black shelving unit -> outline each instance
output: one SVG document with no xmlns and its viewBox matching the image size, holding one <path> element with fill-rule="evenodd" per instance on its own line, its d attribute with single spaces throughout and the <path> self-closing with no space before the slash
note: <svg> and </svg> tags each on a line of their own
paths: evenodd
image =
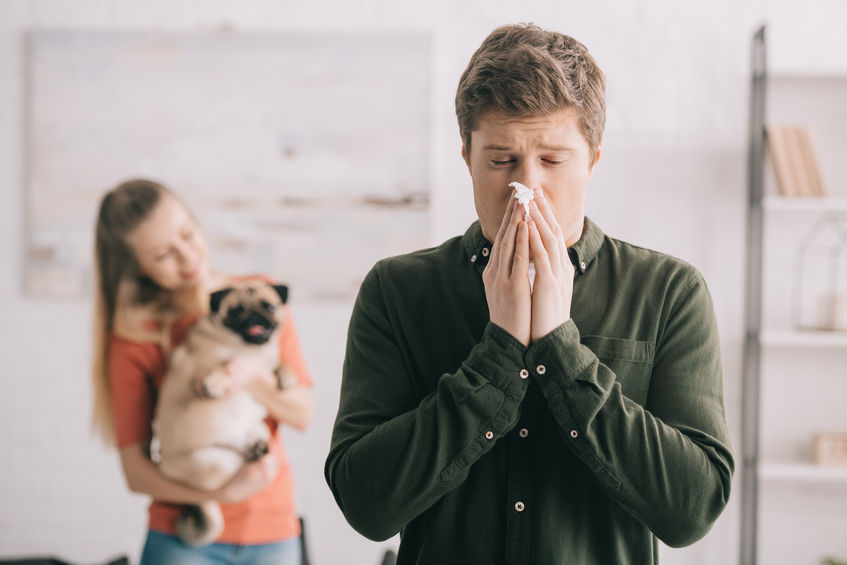
<svg viewBox="0 0 847 565">
<path fill-rule="evenodd" d="M 741 513 L 741 549 L 740 564 L 753 565 L 757 563 L 758 509 L 759 426 L 760 408 L 759 404 L 762 314 L 761 310 L 762 280 L 762 258 L 764 230 L 763 217 L 765 132 L 767 72 L 766 67 L 766 28 L 763 24 L 754 35 L 751 53 L 751 78 L 748 153 L 748 185 L 746 251 L 745 327 L 743 357 L 742 417 Z"/>
<path fill-rule="evenodd" d="M 820 277 L 822 271 L 802 267 L 804 240 L 824 218 L 847 216 L 847 167 L 842 159 L 847 149 L 847 73 L 843 67 L 826 70 L 768 67 L 767 30 L 763 24 L 753 35 L 751 49 L 748 147 L 747 214 L 742 390 L 742 439 L 740 465 L 741 528 L 740 565 L 818 562 L 832 553 L 843 559 L 847 552 L 847 539 L 843 534 L 847 518 L 836 502 L 847 490 L 847 467 L 815 463 L 813 441 L 815 433 L 827 430 L 847 430 L 847 414 L 834 400 L 847 392 L 843 369 L 847 356 L 847 333 L 815 322 L 814 300 L 805 302 L 811 324 L 803 323 L 795 308 L 797 296 L 806 296 L 800 277 Z M 820 160 L 828 190 L 825 196 L 786 196 L 778 193 L 776 179 L 769 176 L 771 164 L 766 158 L 766 124 L 802 123 L 819 140 Z M 815 541 L 801 548 L 785 539 L 807 527 L 816 529 Z M 807 388 L 794 390 L 792 375 L 801 373 L 810 361 L 817 369 L 801 375 Z M 785 408 L 794 401 L 803 413 L 787 414 Z M 834 284 L 833 291 L 847 293 L 847 288 Z M 779 426 L 791 417 L 790 428 Z"/>
</svg>

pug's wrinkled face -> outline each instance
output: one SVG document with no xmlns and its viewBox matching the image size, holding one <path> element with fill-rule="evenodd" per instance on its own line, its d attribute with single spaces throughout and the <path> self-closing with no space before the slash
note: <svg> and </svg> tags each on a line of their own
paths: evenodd
<svg viewBox="0 0 847 565">
<path fill-rule="evenodd" d="M 240 336 L 245 343 L 253 345 L 262 345 L 268 342 L 281 321 L 282 305 L 287 301 L 287 287 L 280 285 L 275 286 L 259 280 L 255 280 L 236 284 L 232 287 L 213 292 L 210 298 L 210 309 L 213 320 Z"/>
</svg>

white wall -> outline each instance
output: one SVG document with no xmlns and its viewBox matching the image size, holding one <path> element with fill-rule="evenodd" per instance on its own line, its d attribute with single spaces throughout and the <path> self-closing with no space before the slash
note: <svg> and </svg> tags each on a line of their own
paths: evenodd
<svg viewBox="0 0 847 565">
<path fill-rule="evenodd" d="M 847 4 L 828 0 L 807 0 L 799 11 L 793 2 L 719 0 L 698 3 L 664 0 L 575 2 L 560 0 L 437 0 L 415 3 L 379 0 L 297 2 L 286 0 L 207 1 L 0 0 L 0 183 L 4 204 L 0 209 L 0 295 L 3 299 L 0 353 L 4 369 L 0 382 L 0 556 L 51 553 L 76 562 L 97 562 L 122 552 L 136 558 L 144 528 L 145 500 L 126 492 L 115 454 L 97 444 L 88 432 L 89 395 L 88 366 L 90 307 L 85 301 L 32 300 L 22 293 L 23 206 L 22 31 L 33 28 L 210 30 L 225 26 L 243 30 L 427 30 L 434 36 L 432 243 L 462 232 L 474 217 L 469 181 L 461 159 L 452 102 L 457 81 L 472 51 L 492 28 L 506 22 L 530 21 L 571 34 L 588 45 L 608 77 L 608 123 L 604 155 L 589 195 L 589 213 L 608 233 L 682 257 L 700 268 L 711 287 L 722 332 L 728 417 L 737 454 L 740 449 L 740 370 L 749 41 L 758 23 L 769 22 L 773 59 L 785 67 L 847 70 L 845 39 L 840 38 L 847 20 Z M 298 500 L 308 522 L 313 561 L 318 565 L 377 563 L 382 546 L 362 539 L 344 523 L 325 484 L 322 469 L 337 398 L 349 304 L 295 303 L 293 307 L 316 385 L 317 417 L 314 427 L 303 437 L 291 432 L 286 437 L 297 478 Z M 735 563 L 738 555 L 738 490 L 729 507 L 703 542 L 682 550 L 663 549 L 663 562 L 683 564 Z"/>
</svg>

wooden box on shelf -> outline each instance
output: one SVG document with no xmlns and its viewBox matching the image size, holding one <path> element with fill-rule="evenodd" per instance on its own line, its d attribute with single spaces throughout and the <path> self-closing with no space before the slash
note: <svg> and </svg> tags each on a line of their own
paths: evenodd
<svg viewBox="0 0 847 565">
<path fill-rule="evenodd" d="M 820 432 L 815 435 L 814 460 L 817 465 L 828 465 L 847 466 L 847 432 Z"/>
</svg>

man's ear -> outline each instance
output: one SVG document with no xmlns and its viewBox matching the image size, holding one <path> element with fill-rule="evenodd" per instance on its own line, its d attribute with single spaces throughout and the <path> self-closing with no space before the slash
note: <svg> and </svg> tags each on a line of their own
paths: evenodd
<svg viewBox="0 0 847 565">
<path fill-rule="evenodd" d="M 602 141 L 597 147 L 594 154 L 594 159 L 590 167 L 590 174 L 593 175 L 593 171 L 600 159 L 602 154 Z"/>
<path fill-rule="evenodd" d="M 468 169 L 470 172 L 470 153 L 464 142 L 462 144 L 461 150 L 461 154 L 462 158 L 465 162 Z"/>
<path fill-rule="evenodd" d="M 279 296 L 283 304 L 287 303 L 288 291 L 288 287 L 284 285 L 275 285 L 273 287 Z"/>
<path fill-rule="evenodd" d="M 217 313 L 219 311 L 221 303 L 225 296 L 234 289 L 231 287 L 223 289 L 211 293 L 209 300 L 210 311 L 213 313 Z"/>
</svg>

